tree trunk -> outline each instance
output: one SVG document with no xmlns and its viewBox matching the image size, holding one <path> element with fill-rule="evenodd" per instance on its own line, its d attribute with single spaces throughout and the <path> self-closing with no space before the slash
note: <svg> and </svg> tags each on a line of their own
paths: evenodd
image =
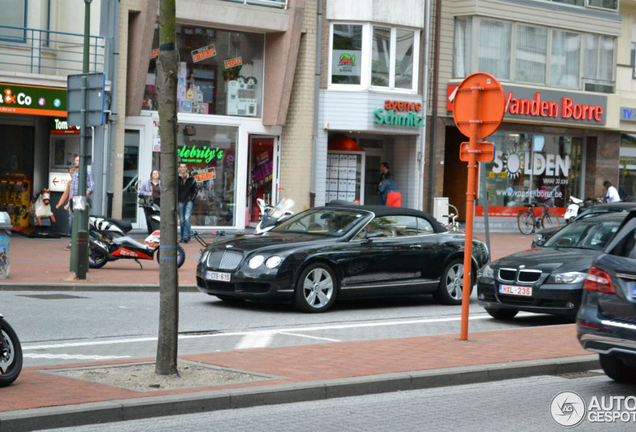
<svg viewBox="0 0 636 432">
<path fill-rule="evenodd" d="M 160 311 L 157 355 L 155 373 L 159 375 L 177 374 L 178 332 L 178 315 L 179 311 L 177 257 L 177 162 L 176 145 L 177 119 L 176 107 L 177 53 L 175 44 L 176 38 L 176 19 L 175 0 L 160 0 L 160 53 L 157 63 L 157 83 L 160 124 L 159 128 L 161 147 L 161 216 L 160 229 L 161 233 L 160 256 Z"/>
</svg>

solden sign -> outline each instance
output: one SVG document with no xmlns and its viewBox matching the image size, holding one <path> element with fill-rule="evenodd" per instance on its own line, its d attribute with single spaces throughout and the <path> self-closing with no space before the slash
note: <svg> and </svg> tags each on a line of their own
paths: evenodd
<svg viewBox="0 0 636 432">
<path fill-rule="evenodd" d="M 607 97 L 590 93 L 575 93 L 552 90 L 521 87 L 504 85 L 505 98 L 505 119 L 518 118 L 537 120 L 546 120 L 572 124 L 606 125 Z M 447 85 L 448 96 L 450 96 L 458 85 Z M 447 100 L 447 110 L 452 112 L 452 104 Z"/>
</svg>

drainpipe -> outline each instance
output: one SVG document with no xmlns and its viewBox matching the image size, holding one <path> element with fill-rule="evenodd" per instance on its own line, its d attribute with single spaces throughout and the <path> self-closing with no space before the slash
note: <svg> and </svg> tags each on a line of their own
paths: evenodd
<svg viewBox="0 0 636 432">
<path fill-rule="evenodd" d="M 424 116 L 426 117 L 428 110 L 429 73 L 430 38 L 430 26 L 431 0 L 426 1 L 424 25 L 424 50 L 423 83 L 422 105 L 424 108 Z M 424 206 L 424 171 L 425 167 L 426 133 L 427 131 L 425 123 L 425 127 L 421 134 L 421 138 L 420 151 L 419 155 L 421 159 L 419 162 L 420 173 L 419 180 L 419 190 L 418 209 L 423 210 Z"/>
<path fill-rule="evenodd" d="M 435 160 L 436 126 L 438 114 L 439 74 L 439 63 L 440 29 L 442 1 L 436 0 L 435 31 L 434 60 L 433 58 L 433 84 L 432 107 L 431 130 L 429 141 L 429 184 L 428 193 L 429 191 L 428 208 L 429 212 L 433 212 L 434 202 L 435 168 Z"/>
<path fill-rule="evenodd" d="M 111 87 L 110 114 L 108 117 L 108 138 L 107 145 L 104 146 L 104 160 L 103 181 L 104 199 L 108 200 L 107 196 L 113 193 L 112 188 L 112 178 L 115 142 L 116 136 L 116 124 L 119 120 L 117 104 L 118 90 L 118 73 L 119 51 L 119 26 L 120 0 L 112 0 L 108 3 L 110 7 L 108 12 L 109 18 L 108 35 L 112 40 L 110 62 L 107 72 L 111 82 Z M 102 209 L 109 205 L 107 200 Z M 109 202 L 112 206 L 112 197 Z"/>
<path fill-rule="evenodd" d="M 323 0 L 318 0 L 317 12 L 316 51 L 315 77 L 314 102 L 314 119 L 312 141 L 313 145 L 312 154 L 312 170 L 310 194 L 310 208 L 315 207 L 316 191 L 317 159 L 317 146 L 319 126 L 318 124 L 319 118 L 319 112 L 320 106 L 319 101 L 321 69 L 321 50 L 322 28 Z"/>
</svg>

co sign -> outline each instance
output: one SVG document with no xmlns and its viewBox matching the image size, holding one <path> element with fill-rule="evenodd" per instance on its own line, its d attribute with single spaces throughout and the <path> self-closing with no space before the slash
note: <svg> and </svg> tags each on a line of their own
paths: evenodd
<svg viewBox="0 0 636 432">
<path fill-rule="evenodd" d="M 32 101 L 31 97 L 20 92 L 17 96 L 13 94 L 12 90 L 8 89 L 4 89 L 4 96 L 0 97 L 0 102 L 4 102 L 8 104 L 14 104 L 16 103 L 20 105 L 31 105 Z"/>
</svg>

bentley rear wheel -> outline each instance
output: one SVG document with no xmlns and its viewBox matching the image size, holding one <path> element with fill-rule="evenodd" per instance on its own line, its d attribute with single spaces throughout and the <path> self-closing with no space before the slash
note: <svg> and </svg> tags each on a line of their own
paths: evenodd
<svg viewBox="0 0 636 432">
<path fill-rule="evenodd" d="M 298 281 L 294 295 L 294 305 L 297 310 L 310 313 L 323 312 L 327 311 L 335 301 L 337 288 L 337 280 L 335 275 L 331 269 L 326 265 L 321 263 L 317 263 L 309 266 L 302 272 Z"/>
</svg>

